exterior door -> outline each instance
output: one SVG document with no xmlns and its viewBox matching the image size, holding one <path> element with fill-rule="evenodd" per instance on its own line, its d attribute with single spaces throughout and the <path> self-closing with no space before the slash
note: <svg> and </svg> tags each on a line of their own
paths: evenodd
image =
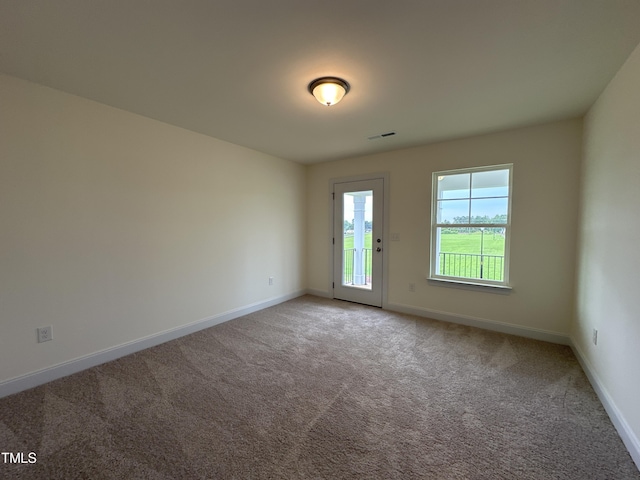
<svg viewBox="0 0 640 480">
<path fill-rule="evenodd" d="M 384 252 L 383 231 L 384 179 L 379 179 L 339 183 L 334 184 L 334 199 L 333 278 L 333 298 L 381 307 L 382 301 L 383 256 Z"/>
</svg>

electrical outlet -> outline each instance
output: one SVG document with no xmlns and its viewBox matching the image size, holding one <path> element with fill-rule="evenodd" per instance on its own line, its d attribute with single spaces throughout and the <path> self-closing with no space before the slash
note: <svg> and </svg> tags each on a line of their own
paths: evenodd
<svg viewBox="0 0 640 480">
<path fill-rule="evenodd" d="M 274 277 L 272 276 L 270 277 L 269 278 L 269 284 L 270 286 L 274 285 Z"/>
<path fill-rule="evenodd" d="M 597 345 L 598 337 L 598 330 L 594 328 L 592 334 L 592 340 L 594 345 Z"/>
<path fill-rule="evenodd" d="M 414 283 L 410 283 L 409 286 L 409 291 L 411 292 L 415 292 L 415 285 Z"/>
<path fill-rule="evenodd" d="M 40 343 L 52 340 L 52 326 L 45 326 L 47 327 L 43 327 L 37 328 L 38 342 L 39 343 Z"/>
</svg>

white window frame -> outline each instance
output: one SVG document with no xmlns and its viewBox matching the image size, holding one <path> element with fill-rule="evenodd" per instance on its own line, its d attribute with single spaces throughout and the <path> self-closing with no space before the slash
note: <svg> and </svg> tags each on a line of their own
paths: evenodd
<svg viewBox="0 0 640 480">
<path fill-rule="evenodd" d="M 509 276 L 510 241 L 512 214 L 513 180 L 513 164 L 503 164 L 499 165 L 485 166 L 433 172 L 432 175 L 432 194 L 430 268 L 429 280 L 457 283 L 460 284 L 486 286 L 510 289 Z M 438 201 L 438 177 L 449 175 L 478 173 L 498 170 L 509 170 L 509 177 L 507 211 L 507 224 L 453 224 L 437 223 Z M 437 232 L 439 228 L 447 228 L 454 226 L 466 226 L 472 228 L 505 228 L 504 265 L 503 281 L 441 275 L 437 273 L 439 256 Z M 470 191 L 469 195 L 470 205 L 470 211 L 472 201 L 471 194 L 472 182 L 470 181 Z"/>
</svg>

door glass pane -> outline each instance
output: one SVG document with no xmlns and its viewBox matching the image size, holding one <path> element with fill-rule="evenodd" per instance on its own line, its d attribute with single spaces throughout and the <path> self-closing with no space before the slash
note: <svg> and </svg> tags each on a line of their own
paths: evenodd
<svg viewBox="0 0 640 480">
<path fill-rule="evenodd" d="M 342 285 L 366 289 L 372 289 L 371 273 L 372 268 L 373 192 L 369 190 L 343 193 L 343 243 L 344 247 L 342 261 Z"/>
</svg>

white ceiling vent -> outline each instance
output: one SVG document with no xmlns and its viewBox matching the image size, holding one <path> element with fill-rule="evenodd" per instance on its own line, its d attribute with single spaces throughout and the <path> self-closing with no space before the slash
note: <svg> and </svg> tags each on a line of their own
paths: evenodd
<svg viewBox="0 0 640 480">
<path fill-rule="evenodd" d="M 368 138 L 369 140 L 373 140 L 382 138 L 386 138 L 397 135 L 395 131 L 390 131 L 392 132 L 388 132 L 376 135 L 370 136 Z"/>
</svg>

